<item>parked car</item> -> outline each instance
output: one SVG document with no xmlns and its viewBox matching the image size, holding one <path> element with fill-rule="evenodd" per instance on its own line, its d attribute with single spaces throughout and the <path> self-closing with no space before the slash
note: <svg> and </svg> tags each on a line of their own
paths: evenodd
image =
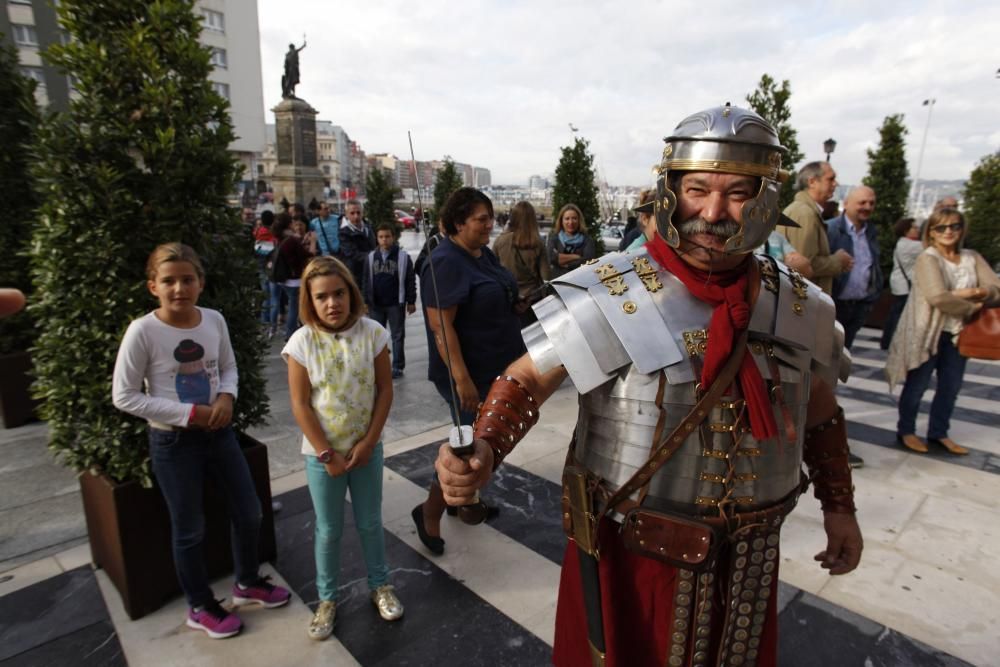
<svg viewBox="0 0 1000 667">
<path fill-rule="evenodd" d="M 395 210 L 396 222 L 404 229 L 416 229 L 416 219 L 412 215 L 401 210 Z"/>
<path fill-rule="evenodd" d="M 601 225 L 601 233 L 602 237 L 609 237 L 619 239 L 623 237 L 623 226 L 620 221 L 611 220 Z"/>
</svg>

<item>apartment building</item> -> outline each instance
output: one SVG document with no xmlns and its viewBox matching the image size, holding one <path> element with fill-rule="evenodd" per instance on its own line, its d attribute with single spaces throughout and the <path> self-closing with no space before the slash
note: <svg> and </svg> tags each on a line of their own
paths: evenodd
<svg viewBox="0 0 1000 667">
<path fill-rule="evenodd" d="M 258 172 L 255 156 L 265 149 L 265 129 L 257 0 L 197 0 L 196 11 L 202 16 L 203 26 L 201 42 L 212 49 L 213 72 L 210 76 L 215 91 L 229 100 L 236 137 L 230 147 L 244 166 L 244 181 L 250 183 Z M 16 47 L 22 72 L 37 81 L 36 98 L 39 105 L 65 111 L 74 92 L 69 77 L 44 62 L 41 54 L 44 49 L 65 39 L 65 34 L 58 25 L 54 0 L 0 0 L 4 6 L 0 14 L 0 33 Z"/>
</svg>

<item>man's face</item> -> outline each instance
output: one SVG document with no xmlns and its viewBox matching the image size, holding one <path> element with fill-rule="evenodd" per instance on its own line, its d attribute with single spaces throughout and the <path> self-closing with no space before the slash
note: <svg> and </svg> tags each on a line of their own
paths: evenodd
<svg viewBox="0 0 1000 667">
<path fill-rule="evenodd" d="M 351 223 L 356 226 L 360 226 L 362 222 L 362 215 L 360 206 L 356 205 L 351 205 L 346 208 L 345 214 Z"/>
<path fill-rule="evenodd" d="M 242 215 L 244 222 L 251 223 L 255 222 L 256 216 L 254 210 L 250 208 L 243 208 Z"/>
<path fill-rule="evenodd" d="M 829 164 L 824 163 L 822 174 L 817 178 L 810 179 L 808 191 L 811 197 L 820 204 L 824 203 L 832 197 L 838 184 L 836 180 L 836 174 Z"/>
<path fill-rule="evenodd" d="M 390 230 L 382 229 L 377 232 L 377 242 L 380 248 L 387 251 L 391 249 L 395 239 L 393 234 Z"/>
<path fill-rule="evenodd" d="M 319 208 L 319 218 L 326 219 L 330 214 L 330 209 L 329 205 L 325 204 L 321 204 Z"/>
<path fill-rule="evenodd" d="M 723 271 L 735 268 L 746 260 L 747 254 L 726 254 L 722 252 L 726 240 L 738 232 L 740 228 L 739 220 L 743 204 L 757 194 L 757 180 L 748 176 L 702 172 L 686 173 L 681 179 L 677 194 L 678 204 L 674 216 L 674 224 L 680 234 L 680 255 L 685 262 L 697 269 Z"/>
<path fill-rule="evenodd" d="M 875 208 L 876 198 L 874 191 L 870 188 L 862 186 L 854 189 L 849 194 L 844 204 L 846 216 L 852 221 L 863 224 L 869 220 Z"/>
</svg>

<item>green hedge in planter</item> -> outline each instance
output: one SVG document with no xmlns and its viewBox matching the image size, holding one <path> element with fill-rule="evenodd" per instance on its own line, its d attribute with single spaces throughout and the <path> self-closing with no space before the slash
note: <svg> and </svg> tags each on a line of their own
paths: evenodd
<svg viewBox="0 0 1000 667">
<path fill-rule="evenodd" d="M 58 7 L 59 23 L 72 39 L 49 48 L 45 58 L 71 76 L 80 97 L 71 101 L 69 112 L 50 115 L 40 126 L 37 176 L 42 204 L 32 247 L 32 270 L 38 297 L 32 309 L 42 331 L 33 352 L 37 372 L 36 394 L 45 401 L 43 417 L 50 421 L 51 447 L 71 468 L 100 471 L 119 481 L 137 480 L 150 484 L 144 422 L 117 411 L 111 404 L 111 378 L 118 345 L 129 321 L 157 307 L 145 285 L 144 264 L 155 245 L 176 239 L 193 247 L 202 258 L 207 274 L 200 305 L 222 311 L 228 323 L 241 377 L 233 424 L 240 429 L 262 421 L 268 409 L 261 363 L 264 350 L 256 318 L 259 298 L 252 244 L 241 227 L 239 211 L 226 205 L 242 170 L 227 148 L 234 138 L 227 101 L 212 91 L 210 50 L 197 41 L 202 26 L 192 0 L 61 0 Z"/>
<path fill-rule="evenodd" d="M 0 38 L 0 193 L 4 193 L 3 202 L 3 218 L 0 222 L 0 287 L 16 287 L 30 296 L 31 279 L 28 253 L 37 202 L 29 167 L 33 159 L 33 144 L 38 115 L 34 96 L 35 82 L 19 73 L 16 50 L 7 42 Z M 23 312 L 0 321 L 0 355 L 27 350 L 34 343 L 35 333 L 30 314 Z"/>
</svg>

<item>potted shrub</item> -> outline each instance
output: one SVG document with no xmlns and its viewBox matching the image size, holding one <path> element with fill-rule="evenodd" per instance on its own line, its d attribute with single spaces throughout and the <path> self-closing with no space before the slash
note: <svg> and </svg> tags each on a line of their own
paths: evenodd
<svg viewBox="0 0 1000 667">
<path fill-rule="evenodd" d="M 264 348 L 256 320 L 259 297 L 252 245 L 241 226 L 239 211 L 226 205 L 242 169 L 227 149 L 234 137 L 227 101 L 212 90 L 210 52 L 197 41 L 202 24 L 193 11 L 193 0 L 142 2 L 131 0 L 60 0 L 58 20 L 71 39 L 46 51 L 47 60 L 70 76 L 77 92 L 65 113 L 51 113 L 39 126 L 37 177 L 41 201 L 32 247 L 32 270 L 37 296 L 30 308 L 40 327 L 34 352 L 37 396 L 44 400 L 42 416 L 49 421 L 53 453 L 79 472 L 93 559 L 114 581 L 132 618 L 148 613 L 179 592 L 171 562 L 166 510 L 150 475 L 145 423 L 116 410 L 110 400 L 111 378 L 118 344 L 129 322 L 156 307 L 145 286 L 144 264 L 150 251 L 161 242 L 182 241 L 197 250 L 206 268 L 206 287 L 199 304 L 221 311 L 228 323 L 239 370 L 239 395 L 234 407 L 234 425 L 240 430 L 262 421 L 268 408 L 261 368 Z M 275 558 L 266 448 L 242 436 L 265 514 L 261 532 L 262 561 Z M 205 544 L 210 573 L 220 574 L 230 567 L 226 518 L 209 515 L 206 534 L 222 538 L 223 544 Z"/>
<path fill-rule="evenodd" d="M 16 51 L 7 42 L 0 40 L 0 192 L 4 193 L 4 219 L 0 225 L 0 286 L 17 288 L 30 297 L 30 265 L 27 253 L 29 248 L 36 206 L 34 186 L 29 170 L 32 159 L 34 135 L 38 117 L 34 96 L 35 82 L 19 73 Z M 34 419 L 36 404 L 30 393 L 30 375 L 31 363 L 28 349 L 33 344 L 35 335 L 31 315 L 24 311 L 0 321 L 0 412 L 4 427 L 16 427 Z"/>
</svg>

